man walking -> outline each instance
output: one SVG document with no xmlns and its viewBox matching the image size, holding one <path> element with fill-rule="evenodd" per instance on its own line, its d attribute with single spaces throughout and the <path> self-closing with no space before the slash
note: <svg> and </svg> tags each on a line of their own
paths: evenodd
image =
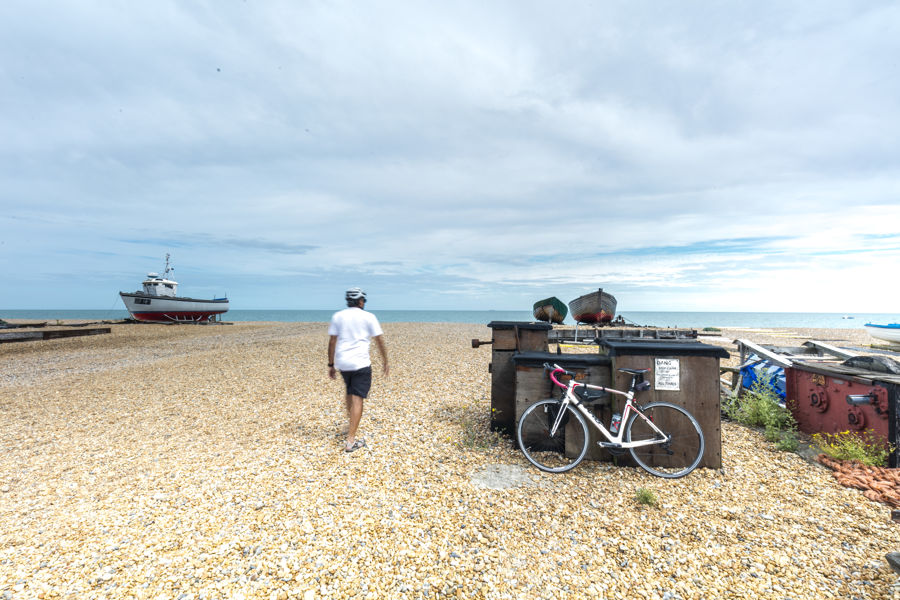
<svg viewBox="0 0 900 600">
<path fill-rule="evenodd" d="M 346 396 L 345 400 L 349 421 L 345 451 L 352 452 L 366 445 L 365 440 L 356 438 L 357 431 L 363 411 L 363 400 L 367 397 L 371 384 L 372 375 L 369 351 L 370 341 L 374 339 L 381 355 L 384 375 L 389 373 L 387 353 L 383 338 L 383 331 L 376 317 L 365 310 L 366 294 L 359 288 L 350 288 L 345 295 L 348 308 L 334 314 L 329 325 L 328 365 L 330 378 L 336 379 L 336 371 L 340 371 L 346 386 Z"/>
</svg>

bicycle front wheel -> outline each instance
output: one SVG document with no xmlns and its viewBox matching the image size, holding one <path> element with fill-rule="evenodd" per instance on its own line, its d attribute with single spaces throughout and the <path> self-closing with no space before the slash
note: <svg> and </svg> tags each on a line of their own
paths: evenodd
<svg viewBox="0 0 900 600">
<path fill-rule="evenodd" d="M 679 406 L 664 402 L 657 402 L 646 405 L 630 418 L 626 431 L 626 441 L 630 442 L 656 440 L 654 444 L 630 448 L 631 455 L 638 465 L 653 475 L 666 478 L 677 478 L 685 476 L 696 468 L 701 461 L 705 446 L 703 433 L 696 419 L 686 410 Z M 664 437 L 651 427 L 645 418 L 649 420 L 664 433 Z"/>
<path fill-rule="evenodd" d="M 517 429 L 517 438 L 519 447 L 527 459 L 539 469 L 549 472 L 558 473 L 570 470 L 583 459 L 587 451 L 589 439 L 587 425 L 582 416 L 571 406 L 567 407 L 566 414 L 560 415 L 563 402 L 553 399 L 539 401 L 526 409 L 519 421 Z M 556 421 L 560 421 L 555 433 L 550 435 Z"/>
</svg>

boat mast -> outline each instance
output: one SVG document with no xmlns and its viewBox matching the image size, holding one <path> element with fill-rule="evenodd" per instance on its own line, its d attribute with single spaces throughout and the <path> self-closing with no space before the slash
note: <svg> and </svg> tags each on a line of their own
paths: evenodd
<svg viewBox="0 0 900 600">
<path fill-rule="evenodd" d="M 165 279 L 169 279 L 169 275 L 170 271 L 174 271 L 174 268 L 170 267 L 170 254 L 168 253 L 167 252 L 166 257 L 165 268 L 163 276 Z"/>
</svg>

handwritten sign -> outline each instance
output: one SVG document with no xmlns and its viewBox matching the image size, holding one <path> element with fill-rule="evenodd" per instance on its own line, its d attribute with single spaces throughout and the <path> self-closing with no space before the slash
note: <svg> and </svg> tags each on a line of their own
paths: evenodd
<svg viewBox="0 0 900 600">
<path fill-rule="evenodd" d="M 655 375 L 655 383 L 654 388 L 658 390 L 667 390 L 676 391 L 680 390 L 680 365 L 678 359 L 656 358 L 654 371 Z"/>
</svg>

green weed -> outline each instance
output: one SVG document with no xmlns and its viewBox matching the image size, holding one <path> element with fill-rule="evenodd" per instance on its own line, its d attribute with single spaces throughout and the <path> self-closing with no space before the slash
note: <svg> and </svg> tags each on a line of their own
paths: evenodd
<svg viewBox="0 0 900 600">
<path fill-rule="evenodd" d="M 882 437 L 871 430 L 866 430 L 862 432 L 846 431 L 832 434 L 826 433 L 817 433 L 812 436 L 813 442 L 829 457 L 840 460 L 855 460 L 869 466 L 886 466 L 888 457 L 893 449 Z"/>
<path fill-rule="evenodd" d="M 799 442 L 796 436 L 796 423 L 788 409 L 780 404 L 778 395 L 772 383 L 771 375 L 761 374 L 749 389 L 739 396 L 733 396 L 726 400 L 723 406 L 723 410 L 728 417 L 740 423 L 754 427 L 760 427 L 764 429 L 764 437 L 769 441 L 775 444 L 776 449 L 783 451 L 796 451 L 799 446 Z"/>
<path fill-rule="evenodd" d="M 658 504 L 658 500 L 653 491 L 642 487 L 636 490 L 635 499 L 639 504 L 654 507 Z"/>
<path fill-rule="evenodd" d="M 780 432 L 780 436 L 775 442 L 775 448 L 780 451 L 791 452 L 796 452 L 798 449 L 800 444 L 797 436 L 794 431 L 789 430 Z"/>
<path fill-rule="evenodd" d="M 795 422 L 790 412 L 787 408 L 780 405 L 778 395 L 769 376 L 761 375 L 748 390 L 741 395 L 732 397 L 724 404 L 723 409 L 729 418 L 746 425 L 768 429 L 785 430 L 794 430 L 796 426 Z"/>
</svg>

